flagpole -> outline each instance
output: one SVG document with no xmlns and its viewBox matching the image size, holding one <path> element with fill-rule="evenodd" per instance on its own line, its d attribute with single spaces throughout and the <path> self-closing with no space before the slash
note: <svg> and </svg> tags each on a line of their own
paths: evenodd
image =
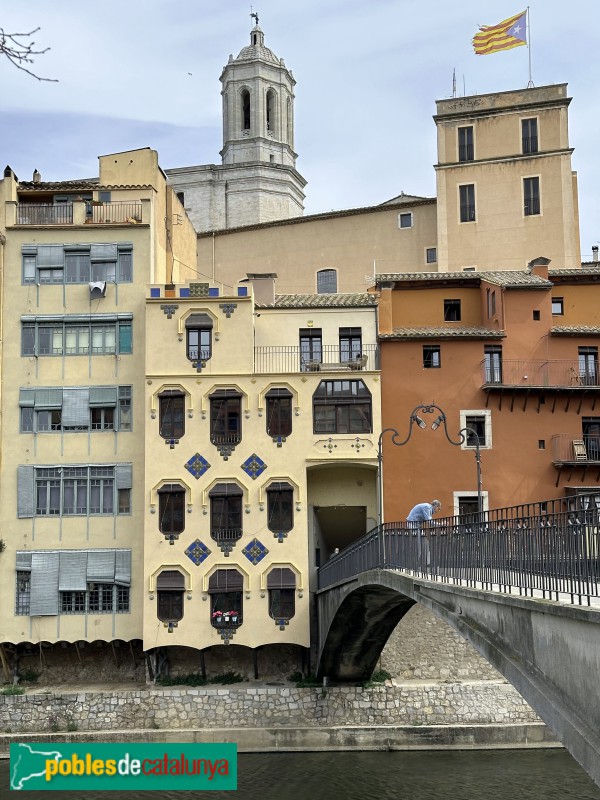
<svg viewBox="0 0 600 800">
<path fill-rule="evenodd" d="M 529 80 L 526 88 L 533 88 L 534 84 L 532 78 L 531 50 L 531 44 L 530 21 L 530 8 L 531 7 L 527 6 L 526 22 L 527 40 L 528 51 L 529 61 Z"/>
</svg>

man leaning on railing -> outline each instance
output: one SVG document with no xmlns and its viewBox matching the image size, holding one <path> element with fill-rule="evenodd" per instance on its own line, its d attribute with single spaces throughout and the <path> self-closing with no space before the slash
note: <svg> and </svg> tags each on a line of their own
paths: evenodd
<svg viewBox="0 0 600 800">
<path fill-rule="evenodd" d="M 441 509 L 441 504 L 439 500 L 433 500 L 429 503 L 421 503 L 414 506 L 407 517 L 408 527 L 414 529 L 414 533 L 417 537 L 417 562 L 418 568 L 422 571 L 426 571 L 430 564 L 430 550 L 427 538 L 423 533 L 423 523 L 431 520 L 433 515 Z"/>
</svg>

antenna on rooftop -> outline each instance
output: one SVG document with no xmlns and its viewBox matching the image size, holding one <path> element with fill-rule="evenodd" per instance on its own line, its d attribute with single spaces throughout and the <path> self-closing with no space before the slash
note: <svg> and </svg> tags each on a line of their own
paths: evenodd
<svg viewBox="0 0 600 800">
<path fill-rule="evenodd" d="M 454 67 L 453 71 L 452 88 L 452 97 L 456 99 L 456 72 Z"/>
</svg>

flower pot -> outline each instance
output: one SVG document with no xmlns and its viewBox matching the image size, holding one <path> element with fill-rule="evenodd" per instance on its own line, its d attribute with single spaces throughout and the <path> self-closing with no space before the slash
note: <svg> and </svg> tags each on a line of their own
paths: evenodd
<svg viewBox="0 0 600 800">
<path fill-rule="evenodd" d="M 229 622 L 230 617 L 228 616 L 230 615 L 224 615 L 223 619 L 224 619 L 225 622 Z"/>
<path fill-rule="evenodd" d="M 231 620 L 233 623 L 237 623 L 237 615 L 233 615 L 231 618 Z"/>
</svg>

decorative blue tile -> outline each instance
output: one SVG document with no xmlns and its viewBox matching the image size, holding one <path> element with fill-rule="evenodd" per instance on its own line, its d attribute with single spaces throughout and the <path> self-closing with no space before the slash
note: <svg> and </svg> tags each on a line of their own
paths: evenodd
<svg viewBox="0 0 600 800">
<path fill-rule="evenodd" d="M 245 473 L 254 480 L 262 474 L 267 467 L 267 464 L 254 452 L 241 466 Z"/>
<path fill-rule="evenodd" d="M 198 480 L 211 466 L 205 458 L 198 453 L 197 453 L 185 464 L 185 468 Z"/>
<path fill-rule="evenodd" d="M 160 288 L 150 288 L 150 297 L 153 298 L 158 298 L 161 296 L 161 292 Z"/>
<path fill-rule="evenodd" d="M 197 567 L 210 555 L 211 551 L 205 544 L 198 539 L 197 539 L 189 545 L 184 552 Z"/>
<path fill-rule="evenodd" d="M 275 532 L 273 535 L 274 538 L 278 539 L 278 543 L 282 543 L 285 538 L 287 538 L 287 532 Z"/>
<path fill-rule="evenodd" d="M 237 293 L 239 297 L 244 297 L 248 296 L 248 288 L 246 287 L 239 287 L 238 285 L 237 289 Z"/>
<path fill-rule="evenodd" d="M 270 552 L 259 540 L 255 538 L 241 551 L 253 565 L 257 564 Z"/>
<path fill-rule="evenodd" d="M 211 297 L 218 297 L 219 295 L 219 288 L 217 287 L 210 287 L 208 291 L 208 296 Z"/>
<path fill-rule="evenodd" d="M 190 289 L 188 288 L 180 288 L 179 292 L 179 296 L 183 298 L 186 297 L 190 297 Z"/>
</svg>

